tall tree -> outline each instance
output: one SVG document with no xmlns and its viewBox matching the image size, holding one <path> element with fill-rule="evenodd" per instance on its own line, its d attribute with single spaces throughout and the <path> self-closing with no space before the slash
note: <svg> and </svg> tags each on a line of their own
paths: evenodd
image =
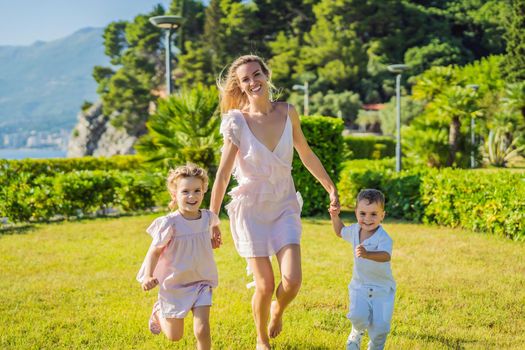
<svg viewBox="0 0 525 350">
<path fill-rule="evenodd" d="M 202 36 L 204 29 L 204 21 L 205 17 L 204 14 L 205 6 L 201 1 L 193 0 L 173 0 L 171 4 L 170 3 L 169 13 L 183 17 L 184 22 L 181 27 L 177 29 L 176 33 L 177 37 L 177 45 L 182 54 L 186 53 L 185 44 L 187 42 L 194 42 Z"/>
<path fill-rule="evenodd" d="M 259 25 L 254 14 L 255 9 L 253 4 L 237 0 L 211 0 L 205 10 L 204 32 L 200 40 L 190 44 L 186 42 L 186 53 L 180 57 L 180 67 L 179 72 L 181 85 L 185 85 L 197 83 L 208 83 L 216 78 L 226 65 L 239 55 L 251 53 L 254 46 L 252 39 L 254 29 Z M 203 67 L 201 72 L 192 71 L 196 66 Z"/>
<path fill-rule="evenodd" d="M 503 70 L 507 80 L 511 82 L 520 82 L 525 81 L 525 1 L 521 0 L 513 0 L 512 9 L 512 13 L 507 31 L 504 37 L 507 44 L 506 55 L 504 61 L 502 62 Z"/>
<path fill-rule="evenodd" d="M 132 22 L 121 21 L 112 23 L 105 29 L 104 38 L 105 52 L 111 59 L 111 63 L 115 65 L 115 69 L 107 67 L 94 67 L 93 75 L 99 86 L 97 91 L 101 95 L 104 115 L 110 116 L 111 122 L 118 127 L 124 127 L 133 134 L 141 134 L 145 132 L 145 122 L 148 116 L 149 102 L 155 100 L 154 92 L 161 83 L 163 62 L 162 57 L 161 32 L 149 23 L 149 17 L 164 14 L 162 6 L 156 6 L 150 13 L 136 16 Z"/>
</svg>

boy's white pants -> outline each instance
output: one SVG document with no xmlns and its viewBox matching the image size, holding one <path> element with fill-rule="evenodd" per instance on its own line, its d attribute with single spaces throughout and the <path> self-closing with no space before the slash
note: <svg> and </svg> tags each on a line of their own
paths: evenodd
<svg viewBox="0 0 525 350">
<path fill-rule="evenodd" d="M 368 345 L 368 350 L 379 350 L 384 348 L 387 336 L 390 330 L 390 325 L 393 312 L 395 293 L 393 289 L 387 290 L 372 286 L 362 286 L 357 289 L 349 288 L 350 304 L 350 308 L 347 316 L 356 330 L 361 331 L 368 330 L 370 341 Z"/>
</svg>

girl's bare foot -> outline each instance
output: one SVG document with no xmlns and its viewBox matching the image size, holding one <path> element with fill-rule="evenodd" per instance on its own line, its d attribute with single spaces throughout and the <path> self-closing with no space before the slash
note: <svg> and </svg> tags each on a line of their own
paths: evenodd
<svg viewBox="0 0 525 350">
<path fill-rule="evenodd" d="M 279 315 L 276 309 L 277 309 L 278 306 L 277 301 L 272 301 L 271 308 L 271 316 L 270 321 L 268 327 L 268 331 L 270 338 L 274 338 L 276 337 L 281 333 L 282 329 L 282 314 Z"/>
</svg>

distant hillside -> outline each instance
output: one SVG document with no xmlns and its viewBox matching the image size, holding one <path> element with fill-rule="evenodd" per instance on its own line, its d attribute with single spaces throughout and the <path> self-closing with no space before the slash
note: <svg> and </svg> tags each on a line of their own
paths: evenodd
<svg viewBox="0 0 525 350">
<path fill-rule="evenodd" d="M 95 65 L 109 65 L 109 58 L 104 55 L 103 38 L 103 28 L 84 28 L 65 38 L 49 42 L 37 42 L 30 46 L 0 46 L 0 129 L 3 133 L 22 129 L 49 130 L 54 130 L 62 128 L 70 129 L 76 124 L 76 117 L 84 100 L 95 101 L 97 97 L 96 92 L 96 83 L 92 77 L 92 70 Z"/>
</svg>

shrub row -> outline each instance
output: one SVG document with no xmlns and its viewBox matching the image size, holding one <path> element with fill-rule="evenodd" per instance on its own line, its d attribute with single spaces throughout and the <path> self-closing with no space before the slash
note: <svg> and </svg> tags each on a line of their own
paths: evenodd
<svg viewBox="0 0 525 350">
<path fill-rule="evenodd" d="M 159 199 L 158 196 L 166 192 L 164 188 L 164 175 L 141 172 L 128 172 L 112 170 L 82 170 L 63 173 L 59 173 L 55 176 L 51 175 L 39 175 L 35 177 L 29 172 L 19 173 L 16 181 L 4 182 L 0 194 L 0 217 L 7 217 L 11 222 L 47 221 L 57 216 L 68 217 L 79 217 L 107 213 L 108 209 L 117 209 L 121 212 L 130 212 L 152 208 Z M 163 198 L 165 204 L 167 199 Z"/>
<path fill-rule="evenodd" d="M 344 127 L 342 119 L 336 118 L 317 116 L 309 116 L 307 117 L 301 117 L 301 124 L 303 132 L 310 146 L 322 163 L 332 180 L 337 183 L 342 162 L 344 158 L 345 148 L 341 134 Z M 304 216 L 326 213 L 329 205 L 329 197 L 326 191 L 304 166 L 296 153 L 293 162 L 293 169 L 292 173 L 297 191 L 301 192 L 304 202 L 302 212 Z"/>
<path fill-rule="evenodd" d="M 424 221 L 453 227 L 458 226 L 474 230 L 508 237 L 517 240 L 525 240 L 525 173 L 513 172 L 506 170 L 479 170 L 475 171 L 446 169 L 448 170 L 429 172 L 422 180 L 422 199 L 425 206 L 425 212 Z"/>
<path fill-rule="evenodd" d="M 121 155 L 109 157 L 96 157 L 88 156 L 80 158 L 64 158 L 42 159 L 34 159 L 12 160 L 0 159 L 0 181 L 6 177 L 13 174 L 24 173 L 29 173 L 34 178 L 38 176 L 46 175 L 46 176 L 82 170 L 121 170 L 126 171 L 135 170 L 141 167 L 143 160 L 140 156 L 134 155 Z"/>
<path fill-rule="evenodd" d="M 454 227 L 458 227 L 505 236 L 517 240 L 525 240 L 525 173 L 511 172 L 504 170 L 491 171 L 487 170 L 433 169 L 413 169 L 397 173 L 393 170 L 392 161 L 388 160 L 380 162 L 368 161 L 366 165 L 363 161 L 347 161 L 341 173 L 338 189 L 344 206 L 353 207 L 358 191 L 364 188 L 376 188 L 382 190 L 386 197 L 386 210 L 389 217 L 425 222 Z"/>
<path fill-rule="evenodd" d="M 380 159 L 395 156 L 395 141 L 393 138 L 381 136 L 360 136 L 346 135 L 343 139 L 349 152 L 345 155 L 347 159 Z"/>
</svg>

